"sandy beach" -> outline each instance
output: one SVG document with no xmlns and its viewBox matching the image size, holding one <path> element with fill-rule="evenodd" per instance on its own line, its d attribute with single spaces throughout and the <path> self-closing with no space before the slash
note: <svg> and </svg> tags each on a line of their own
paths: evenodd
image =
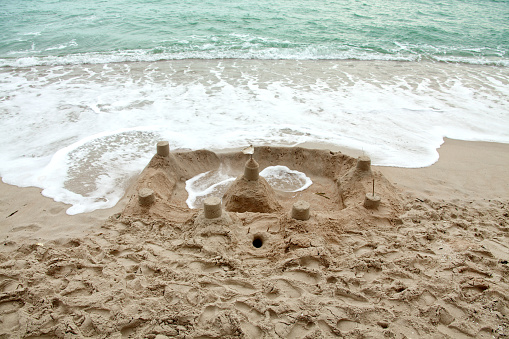
<svg viewBox="0 0 509 339">
<path fill-rule="evenodd" d="M 509 336 L 509 145 L 483 142 L 468 142 L 447 139 L 439 150 L 440 160 L 430 167 L 417 169 L 377 167 L 361 171 L 357 165 L 357 153 L 307 149 L 258 147 L 255 156 L 261 169 L 269 165 L 284 165 L 306 173 L 314 184 L 304 191 L 292 194 L 276 192 L 260 193 L 268 207 L 261 211 L 224 211 L 218 219 L 207 219 L 201 210 L 190 210 L 186 205 L 185 180 L 226 162 L 241 174 L 247 157 L 239 152 L 221 154 L 205 151 L 173 154 L 169 157 L 155 156 L 115 208 L 70 216 L 64 213 L 69 206 L 42 196 L 39 189 L 0 184 L 0 338 L 163 338 L 167 337 L 190 338 L 322 338 L 335 337 L 358 338 L 499 338 Z M 378 209 L 366 209 L 362 203 L 374 179 L 381 204 Z M 302 200 L 310 204 L 309 220 L 295 220 L 290 214 L 293 204 Z M 149 207 L 138 204 L 138 192 L 142 187 L 154 191 L 155 201 Z M 256 238 L 262 245 L 254 246 Z"/>
</svg>

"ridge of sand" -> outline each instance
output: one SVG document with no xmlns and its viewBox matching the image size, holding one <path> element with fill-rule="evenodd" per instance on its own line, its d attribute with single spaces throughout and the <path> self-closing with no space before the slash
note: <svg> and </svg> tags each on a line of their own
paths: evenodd
<svg viewBox="0 0 509 339">
<path fill-rule="evenodd" d="M 197 222 L 198 211 L 187 210 L 182 186 L 186 179 L 226 160 L 239 167 L 246 158 L 204 151 L 187 153 L 168 165 L 156 156 L 128 193 L 118 212 L 87 235 L 46 241 L 37 238 L 38 230 L 15 231 L 15 220 L 55 220 L 59 216 L 31 215 L 37 207 L 14 205 L 21 197 L 7 200 L 3 194 L 0 212 L 5 214 L 14 208 L 19 211 L 1 225 L 3 241 L 0 263 L 0 337 L 27 337 L 208 338 L 247 337 L 321 338 L 326 337 L 373 338 L 442 337 L 461 338 L 506 337 L 509 333 L 509 206 L 506 169 L 503 165 L 509 145 L 453 142 L 447 140 L 444 146 L 456 149 L 471 145 L 468 157 L 454 159 L 459 171 L 442 159 L 436 165 L 439 169 L 408 170 L 375 168 L 372 175 L 376 176 L 383 205 L 377 212 L 364 209 L 360 201 L 370 182 L 354 175 L 355 160 L 339 153 L 300 149 L 279 149 L 271 155 L 278 163 L 301 170 L 312 177 L 314 184 L 298 196 L 279 195 L 284 211 L 277 213 L 230 213 L 231 224 Z M 159 192 L 159 202 L 147 210 L 138 209 L 136 190 L 149 184 Z M 294 200 L 302 197 L 312 204 L 312 218 L 306 222 L 290 218 L 288 210 Z M 491 177 L 499 179 L 496 189 L 491 190 Z M 259 249 L 252 245 L 256 237 L 264 244 Z M 482 176 L 474 167 L 485 169 Z M 46 202 L 45 210 L 56 203 Z M 160 170 L 173 166 L 171 171 Z"/>
</svg>

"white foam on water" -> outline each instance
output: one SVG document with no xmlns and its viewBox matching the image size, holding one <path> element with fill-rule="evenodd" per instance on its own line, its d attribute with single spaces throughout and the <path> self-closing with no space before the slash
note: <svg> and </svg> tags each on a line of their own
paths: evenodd
<svg viewBox="0 0 509 339">
<path fill-rule="evenodd" d="M 231 184 L 235 179 L 235 175 L 221 165 L 218 170 L 202 173 L 186 181 L 186 190 L 188 193 L 188 198 L 186 202 L 189 208 L 201 208 L 205 199 L 210 196 L 218 197 L 222 198 Z M 277 165 L 279 166 L 269 166 L 260 172 L 260 176 L 264 177 L 269 184 L 273 189 L 285 192 L 297 192 L 305 190 L 312 185 L 311 179 L 301 172 L 287 168 L 289 167 Z"/>
<path fill-rule="evenodd" d="M 276 190 L 287 192 L 297 192 L 302 191 L 306 189 L 312 185 L 312 180 L 303 173 L 295 170 L 292 170 L 285 166 L 278 165 L 276 166 L 270 166 L 266 168 L 260 172 L 260 176 L 264 177 L 269 184 Z"/>
<path fill-rule="evenodd" d="M 458 139 L 509 143 L 509 69 L 503 67 L 456 65 L 437 63 L 364 62 L 354 61 L 182 60 L 167 62 L 9 68 L 0 68 L 0 143 L 0 174 L 4 182 L 20 186 L 34 186 L 42 188 L 45 196 L 73 205 L 67 213 L 80 213 L 113 206 L 119 200 L 132 177 L 141 171 L 155 152 L 157 141 L 168 140 L 172 149 L 223 149 L 254 145 L 292 146 L 307 142 L 323 143 L 362 150 L 371 157 L 373 164 L 406 167 L 422 167 L 432 165 L 438 158 L 437 149 L 446 137 Z"/>
<path fill-rule="evenodd" d="M 351 60 L 374 61 L 420 61 L 425 59 L 433 61 L 458 62 L 477 65 L 489 65 L 509 67 L 509 61 L 504 50 L 494 50 L 488 55 L 456 56 L 454 52 L 460 52 L 453 49 L 448 52 L 445 50 L 438 54 L 435 46 L 420 46 L 421 52 L 407 50 L 408 46 L 395 42 L 393 43 L 397 48 L 389 53 L 381 53 L 364 48 L 347 45 L 326 44 L 322 45 L 298 46 L 291 48 L 266 47 L 262 48 L 252 43 L 250 37 L 246 36 L 245 41 L 234 43 L 228 48 L 220 48 L 214 45 L 200 42 L 201 46 L 180 51 L 174 51 L 170 48 L 161 46 L 149 49 L 133 49 L 104 52 L 92 52 L 74 53 L 59 55 L 42 55 L 47 51 L 63 50 L 77 45 L 75 39 L 37 51 L 34 44 L 29 50 L 12 51 L 8 53 L 13 58 L 0 58 L 0 67 L 24 67 L 92 64 L 101 64 L 125 62 L 150 62 L 193 59 L 205 60 L 228 59 L 292 60 Z M 278 41 L 279 44 L 288 44 L 284 41 Z M 189 44 L 186 40 L 178 42 Z M 431 52 L 425 52 L 428 48 Z"/>
<path fill-rule="evenodd" d="M 219 169 L 215 171 L 209 171 L 198 175 L 186 181 L 186 185 L 185 188 L 188 193 L 188 198 L 185 203 L 191 208 L 201 208 L 205 199 L 210 196 L 222 197 L 227 190 L 229 186 L 235 179 L 235 177 L 221 165 Z"/>
</svg>

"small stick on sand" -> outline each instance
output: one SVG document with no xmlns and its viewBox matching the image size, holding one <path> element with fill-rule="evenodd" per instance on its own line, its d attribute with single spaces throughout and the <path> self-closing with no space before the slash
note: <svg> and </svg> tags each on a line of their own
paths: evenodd
<svg viewBox="0 0 509 339">
<path fill-rule="evenodd" d="M 330 200 L 331 199 L 327 196 L 326 196 L 324 192 L 316 192 L 315 194 L 320 196 L 322 197 Z"/>
<path fill-rule="evenodd" d="M 372 195 L 370 198 L 369 193 L 366 193 L 364 202 L 363 206 L 368 209 L 377 209 L 380 204 L 380 198 L 379 196 L 375 196 L 375 179 L 373 176 L 372 189 Z"/>
</svg>

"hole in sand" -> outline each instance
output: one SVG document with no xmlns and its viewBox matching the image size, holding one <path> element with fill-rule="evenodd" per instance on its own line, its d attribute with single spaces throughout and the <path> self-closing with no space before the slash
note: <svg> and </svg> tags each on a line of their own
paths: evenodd
<svg viewBox="0 0 509 339">
<path fill-rule="evenodd" d="M 253 242 L 252 243 L 255 248 L 261 248 L 263 245 L 263 239 L 261 237 L 257 236 L 253 239 Z"/>
</svg>

